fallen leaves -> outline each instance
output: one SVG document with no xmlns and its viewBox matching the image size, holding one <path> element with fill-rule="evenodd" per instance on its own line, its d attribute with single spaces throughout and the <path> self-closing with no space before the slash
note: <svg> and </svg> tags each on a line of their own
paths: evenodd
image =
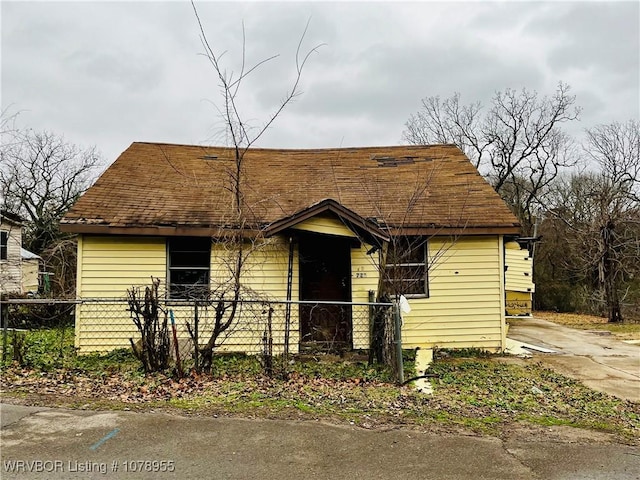
<svg viewBox="0 0 640 480">
<path fill-rule="evenodd" d="M 46 372 L 12 366 L 2 371 L 2 391 L 11 395 L 41 399 L 43 395 L 55 399 L 56 404 L 85 405 L 109 403 L 110 408 L 140 409 L 151 408 L 172 408 L 209 415 L 227 414 L 251 417 L 337 419 L 370 428 L 392 424 L 428 425 L 437 428 L 468 428 L 486 433 L 520 421 L 543 425 L 566 424 L 617 432 L 637 443 L 640 439 L 640 404 L 615 399 L 591 390 L 579 383 L 536 364 L 509 365 L 486 359 L 454 359 L 436 361 L 430 369 L 438 377 L 432 380 L 435 392 L 433 396 L 422 395 L 410 386 L 400 387 L 371 377 L 338 375 L 335 379 L 321 376 L 312 371 L 292 371 L 288 380 L 273 379 L 258 373 L 238 369 L 212 376 L 193 374 L 181 379 L 158 373 L 145 375 L 131 371 L 84 371 L 80 369 L 57 370 Z"/>
<path fill-rule="evenodd" d="M 82 372 L 73 372 L 65 370 L 44 373 L 13 367 L 5 370 L 2 376 L 2 386 L 4 391 L 19 391 L 23 393 L 43 393 L 63 396 L 117 400 L 127 403 L 141 403 L 193 398 L 205 395 L 209 397 L 216 396 L 235 397 L 241 400 L 280 399 L 295 401 L 302 399 L 311 405 L 343 405 L 366 400 L 367 392 L 373 389 L 383 387 L 395 389 L 387 384 L 376 382 L 366 382 L 360 379 L 337 380 L 322 378 L 306 378 L 294 372 L 288 381 L 278 381 L 263 376 L 247 377 L 226 375 L 220 378 L 194 374 L 178 380 L 162 374 L 151 374 L 146 376 L 115 372 L 105 376 L 98 376 Z"/>
</svg>

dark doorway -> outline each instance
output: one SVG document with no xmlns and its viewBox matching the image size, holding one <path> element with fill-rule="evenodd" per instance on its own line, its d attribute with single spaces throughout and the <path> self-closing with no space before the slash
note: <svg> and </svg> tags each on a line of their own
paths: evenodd
<svg viewBox="0 0 640 480">
<path fill-rule="evenodd" d="M 350 257 L 351 239 L 318 234 L 301 236 L 299 243 L 300 287 L 300 299 L 306 301 L 328 301 L 351 302 L 351 262 Z M 352 322 L 350 305 L 301 304 L 300 310 L 301 346 L 311 346 L 325 350 L 333 350 L 350 349 L 352 344 Z"/>
</svg>

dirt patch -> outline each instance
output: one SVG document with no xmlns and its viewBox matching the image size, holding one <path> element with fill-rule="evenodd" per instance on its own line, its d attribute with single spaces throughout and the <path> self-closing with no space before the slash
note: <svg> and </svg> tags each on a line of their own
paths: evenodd
<svg viewBox="0 0 640 480">
<path fill-rule="evenodd" d="M 611 335 L 620 340 L 640 340 L 640 323 L 636 322 L 614 323 L 609 323 L 607 318 L 591 315 L 572 313 L 562 313 L 543 311 L 535 311 L 534 317 L 565 326 L 589 331 L 595 334 L 606 336 Z"/>
</svg>

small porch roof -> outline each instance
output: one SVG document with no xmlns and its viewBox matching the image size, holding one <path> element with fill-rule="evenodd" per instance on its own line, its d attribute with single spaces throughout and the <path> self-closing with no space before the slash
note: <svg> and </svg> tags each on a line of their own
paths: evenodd
<svg viewBox="0 0 640 480">
<path fill-rule="evenodd" d="M 375 245 L 379 245 L 390 240 L 388 233 L 381 229 L 376 223 L 361 216 L 332 199 L 328 198 L 314 204 L 291 215 L 278 220 L 272 223 L 266 228 L 264 232 L 266 236 L 271 236 L 293 227 L 311 218 L 324 213 L 331 213 L 338 217 L 345 225 L 359 237 L 368 243 Z"/>
</svg>

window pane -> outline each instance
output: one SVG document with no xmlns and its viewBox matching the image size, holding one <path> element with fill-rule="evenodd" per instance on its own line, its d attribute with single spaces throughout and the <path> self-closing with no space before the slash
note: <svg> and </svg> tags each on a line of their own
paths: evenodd
<svg viewBox="0 0 640 480">
<path fill-rule="evenodd" d="M 7 246 L 8 242 L 8 233 L 6 232 L 0 232 L 0 259 L 5 260 L 8 258 L 8 250 Z"/>
<path fill-rule="evenodd" d="M 423 279 L 425 275 L 425 268 L 424 263 L 423 265 L 406 267 L 406 266 L 399 267 L 395 267 L 400 271 L 400 278 L 407 280 L 410 279 Z"/>
<path fill-rule="evenodd" d="M 168 240 L 169 260 L 169 297 L 175 299 L 188 299 L 205 297 L 209 288 L 209 277 L 211 240 L 207 237 L 175 237 Z"/>
<path fill-rule="evenodd" d="M 208 280 L 209 272 L 204 270 L 171 270 L 171 283 L 174 284 L 192 285 L 197 284 L 207 284 Z"/>
<path fill-rule="evenodd" d="M 425 294 L 425 283 L 424 279 L 420 278 L 421 279 L 403 280 L 399 287 L 399 292 L 406 295 L 409 294 Z"/>
<path fill-rule="evenodd" d="M 410 294 L 415 295 L 428 295 L 426 251 L 426 240 L 422 237 L 401 237 L 395 239 L 388 252 L 387 263 L 385 270 L 385 290 L 392 295 Z"/>
<path fill-rule="evenodd" d="M 173 252 L 170 256 L 170 267 L 207 267 L 210 259 L 210 252 Z"/>
<path fill-rule="evenodd" d="M 399 266 L 387 267 L 386 274 L 386 282 L 392 293 L 397 294 L 422 294 L 426 293 L 425 288 L 425 264 L 418 266 Z"/>
<path fill-rule="evenodd" d="M 421 237 L 401 237 L 394 240 L 393 244 L 390 247 L 388 263 L 391 264 L 416 263 L 425 263 L 425 240 Z"/>
<path fill-rule="evenodd" d="M 170 299 L 182 299 L 186 300 L 193 299 L 201 299 L 206 298 L 208 290 L 208 285 L 186 285 L 170 284 Z"/>
<path fill-rule="evenodd" d="M 208 237 L 175 237 L 169 239 L 170 251 L 210 251 L 211 245 L 211 239 Z"/>
<path fill-rule="evenodd" d="M 209 270 L 170 270 L 170 297 L 176 299 L 201 298 L 205 296 L 209 286 Z"/>
</svg>

